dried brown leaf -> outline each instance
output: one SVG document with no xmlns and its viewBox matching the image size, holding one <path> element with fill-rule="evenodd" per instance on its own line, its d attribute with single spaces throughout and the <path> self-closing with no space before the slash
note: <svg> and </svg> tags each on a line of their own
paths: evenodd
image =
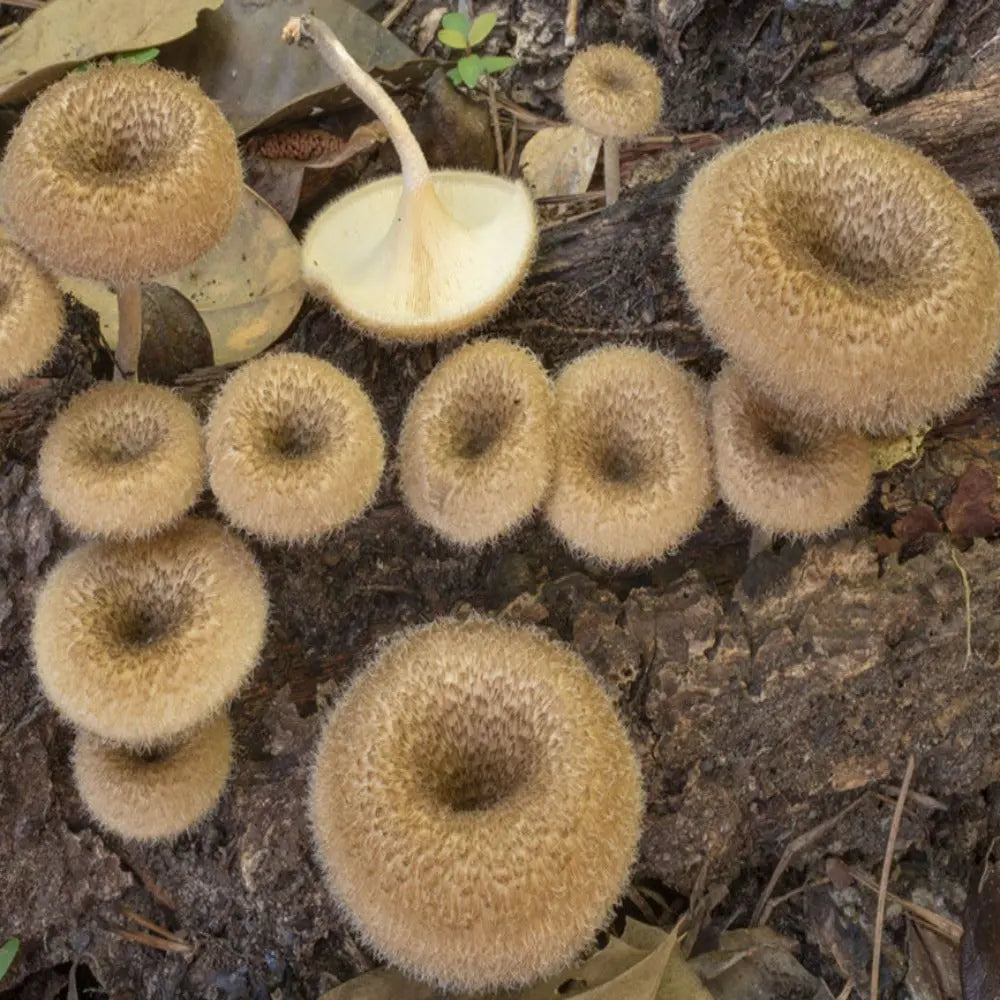
<svg viewBox="0 0 1000 1000">
<path fill-rule="evenodd" d="M 9 103 L 26 99 L 79 64 L 108 54 L 158 46 L 187 34 L 196 28 L 198 11 L 219 7 L 223 0 L 129 0 L 128 4 L 115 0 L 49 0 L 0 45 L 0 103 Z"/>
<path fill-rule="evenodd" d="M 577 125 L 567 125 L 542 129 L 533 136 L 524 147 L 519 160 L 522 175 L 535 198 L 581 194 L 587 191 L 594 172 L 601 145 L 601 139 Z"/>
<path fill-rule="evenodd" d="M 959 480 L 950 504 L 944 509 L 944 518 L 950 533 L 966 538 L 987 537 L 994 534 L 1000 527 L 1000 492 L 996 475 L 992 470 L 970 462 Z"/>
<path fill-rule="evenodd" d="M 138 365 L 138 375 L 141 380 L 171 386 L 178 376 L 196 368 L 212 366 L 214 360 L 210 335 L 204 320 L 191 302 L 177 290 L 161 284 L 145 284 L 142 288 L 142 337 Z"/>
<path fill-rule="evenodd" d="M 960 951 L 961 979 L 964 1000 L 995 1000 L 1000 994 L 1000 874 L 994 866 L 988 865 L 981 878 L 973 886 L 969 893 L 963 918 L 964 930 Z"/>
</svg>

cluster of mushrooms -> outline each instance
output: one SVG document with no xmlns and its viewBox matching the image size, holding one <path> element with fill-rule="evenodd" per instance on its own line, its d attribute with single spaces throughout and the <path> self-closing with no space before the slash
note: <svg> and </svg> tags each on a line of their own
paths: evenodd
<svg viewBox="0 0 1000 1000">
<path fill-rule="evenodd" d="M 272 543 L 320 540 L 362 514 L 375 498 L 385 466 L 385 442 L 373 404 L 358 383 L 318 357 L 277 352 L 244 364 L 220 389 L 205 424 L 170 390 L 136 382 L 141 281 L 199 255 L 225 234 L 239 194 L 240 169 L 232 132 L 197 86 L 160 69 L 118 64 L 67 77 L 39 96 L 13 137 L 0 169 L 4 222 L 26 249 L 0 247 L 0 282 L 9 305 L 0 326 L 5 386 L 43 362 L 62 329 L 61 299 L 43 267 L 111 282 L 121 301 L 116 381 L 79 395 L 52 424 L 38 460 L 42 494 L 64 523 L 89 540 L 58 562 L 39 591 L 32 633 L 36 672 L 45 694 L 78 731 L 73 770 L 84 802 L 99 823 L 126 838 L 167 839 L 209 814 L 231 770 L 232 737 L 224 709 L 253 669 L 265 638 L 268 602 L 262 574 L 246 544 L 227 526 L 188 514 L 208 481 L 222 515 L 238 530 Z M 888 434 L 958 407 L 980 387 L 992 364 L 1000 331 L 1000 256 L 985 222 L 949 178 L 917 153 L 855 129 L 805 124 L 764 134 L 728 150 L 695 174 L 675 220 L 681 276 L 709 334 L 731 359 L 709 389 L 664 354 L 632 346 L 604 346 L 572 361 L 552 380 L 532 353 L 508 340 L 485 340 L 455 349 L 415 391 L 398 440 L 399 486 L 413 515 L 456 544 L 476 547 L 503 536 L 537 510 L 574 551 L 611 566 L 646 564 L 683 543 L 719 492 L 736 512 L 766 532 L 821 534 L 851 518 L 870 488 L 868 433 Z M 319 857 L 342 912 L 374 951 L 424 981 L 472 991 L 521 985 L 557 970 L 584 948 L 619 896 L 634 862 L 644 805 L 639 763 L 611 700 L 576 653 L 537 630 L 475 618 L 442 620 L 393 636 L 358 674 L 326 720 L 312 771 L 309 809 Z M 535 253 L 537 221 L 523 184 L 467 171 L 432 171 L 398 109 L 320 21 L 303 16 L 286 25 L 285 40 L 313 45 L 387 127 L 402 173 L 352 190 L 319 213 L 303 239 L 303 269 L 311 288 L 362 329 L 385 340 L 424 343 L 465 331 L 496 312 L 517 290 Z M 656 72 L 639 57 L 603 46 L 577 55 L 566 76 L 567 114 L 604 138 L 608 203 L 618 196 L 618 142 L 653 128 L 662 107 Z M 51 214 L 82 216 L 95 238 L 67 240 Z M 127 206 L 156 201 L 161 225 L 147 233 Z M 188 175 L 169 191 L 148 185 L 181 161 Z M 51 123 L 68 108 L 75 128 L 64 134 Z M 211 170 L 214 198 L 191 198 Z M 165 101 L 183 136 L 170 136 Z M 153 258 L 154 243 L 176 255 Z"/>
</svg>

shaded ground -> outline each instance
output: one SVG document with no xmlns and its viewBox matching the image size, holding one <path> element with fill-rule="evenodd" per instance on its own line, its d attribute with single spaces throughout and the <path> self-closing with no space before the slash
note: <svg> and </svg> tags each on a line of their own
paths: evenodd
<svg viewBox="0 0 1000 1000">
<path fill-rule="evenodd" d="M 457 553 L 407 518 L 390 471 L 374 511 L 342 535 L 319 547 L 294 550 L 254 546 L 266 570 L 274 611 L 264 659 L 232 711 L 241 754 L 225 802 L 206 825 L 169 847 L 132 847 L 99 834 L 86 818 L 69 776 L 70 733 L 41 700 L 27 665 L 26 625 L 37 580 L 72 543 L 40 502 L 33 478 L 37 448 L 49 416 L 107 366 L 98 347 L 67 342 L 50 369 L 0 408 L 0 854 L 0 932 L 22 935 L 17 985 L 0 996 L 58 996 L 72 962 L 86 966 L 111 997 L 312 998 L 369 964 L 334 916 L 312 856 L 304 810 L 306 768 L 324 712 L 379 638 L 405 625 L 474 608 L 541 624 L 578 648 L 616 693 L 643 757 L 650 807 L 638 877 L 679 902 L 716 882 L 731 887 L 719 917 L 744 923 L 788 840 L 872 789 L 856 809 L 792 865 L 779 893 L 815 878 L 827 853 L 876 873 L 892 808 L 892 785 L 913 753 L 919 793 L 899 834 L 905 863 L 893 887 L 925 892 L 934 906 L 958 918 L 972 863 L 997 831 L 1000 636 L 996 477 L 1000 464 L 1000 394 L 997 383 L 967 412 L 930 434 L 920 459 L 883 476 L 860 525 L 825 545 L 784 547 L 747 561 L 747 535 L 720 506 L 681 553 L 640 574 L 608 575 L 569 557 L 539 522 L 479 556 Z M 585 3 L 582 37 L 597 42 L 628 34 L 659 54 L 668 79 L 666 120 L 685 131 L 737 132 L 820 113 L 812 97 L 817 63 L 849 53 L 852 70 L 876 42 L 851 43 L 851 33 L 878 22 L 891 4 L 864 2 L 844 8 L 718 2 L 706 5 L 686 26 L 631 6 Z M 673 201 L 690 165 L 674 150 L 664 179 L 633 192 L 613 211 L 548 229 L 530 285 L 488 333 L 511 336 L 533 348 L 551 369 L 602 341 L 626 339 L 664 349 L 709 375 L 716 365 L 676 287 L 669 237 Z M 288 345 L 323 356 L 361 379 L 374 398 L 391 441 L 410 393 L 435 362 L 435 351 L 377 349 L 319 307 L 301 316 Z M 513 4 L 508 32 L 521 61 L 513 96 L 546 114 L 565 61 L 558 46 L 562 11 L 540 0 Z M 956 2 L 943 12 L 925 49 L 929 65 L 907 95 L 955 84 L 975 73 L 972 56 L 1000 30 L 1000 10 L 975 17 L 979 4 Z M 777 910 L 774 922 L 806 943 L 808 963 L 834 986 L 844 978 L 815 932 L 817 901 L 804 896 Z M 184 935 L 191 949 L 175 955 L 115 936 L 116 929 L 141 930 L 120 914 L 121 905 Z M 204 371 L 184 379 L 183 392 L 203 407 L 222 374 Z M 72 331 L 94 346 L 89 317 L 77 310 Z M 881 105 L 870 84 L 859 84 L 860 99 Z M 403 33 L 419 22 L 425 3 L 403 21 Z M 824 40 L 837 40 L 836 52 L 819 57 Z"/>
</svg>

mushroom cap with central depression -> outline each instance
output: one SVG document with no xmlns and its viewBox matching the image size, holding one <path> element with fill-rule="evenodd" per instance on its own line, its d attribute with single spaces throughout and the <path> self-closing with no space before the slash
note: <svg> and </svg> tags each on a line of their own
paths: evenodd
<svg viewBox="0 0 1000 1000">
<path fill-rule="evenodd" d="M 334 305 L 347 319 L 381 339 L 423 343 L 468 330 L 497 313 L 521 285 L 533 259 L 537 237 L 534 205 L 524 184 L 480 172 L 451 170 L 434 172 L 417 190 L 404 194 L 403 177 L 398 175 L 376 181 L 347 193 L 316 215 L 303 240 L 303 275 L 312 292 Z"/>
</svg>

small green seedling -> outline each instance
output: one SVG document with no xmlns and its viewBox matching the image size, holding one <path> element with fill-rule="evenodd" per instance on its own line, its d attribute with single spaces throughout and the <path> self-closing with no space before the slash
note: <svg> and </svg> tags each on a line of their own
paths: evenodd
<svg viewBox="0 0 1000 1000">
<path fill-rule="evenodd" d="M 18 951 L 20 942 L 18 938 L 14 937 L 7 940 L 0 948 L 0 980 L 4 977 L 13 963 Z"/>
<path fill-rule="evenodd" d="M 112 62 L 130 62 L 140 65 L 155 60 L 161 52 L 158 46 L 144 49 L 131 51 L 115 54 L 112 58 Z M 85 71 L 95 65 L 95 61 L 88 61 L 76 67 L 73 71 L 77 73 Z"/>
<path fill-rule="evenodd" d="M 508 56 L 484 56 L 472 52 L 472 48 L 484 42 L 496 25 L 497 15 L 494 11 L 479 15 L 471 23 L 466 15 L 460 12 L 452 12 L 443 16 L 437 37 L 443 44 L 452 49 L 465 51 L 465 55 L 459 58 L 456 67 L 449 71 L 448 76 L 454 85 L 464 84 L 471 89 L 477 86 L 482 78 L 502 72 L 515 64 L 516 60 Z"/>
</svg>

